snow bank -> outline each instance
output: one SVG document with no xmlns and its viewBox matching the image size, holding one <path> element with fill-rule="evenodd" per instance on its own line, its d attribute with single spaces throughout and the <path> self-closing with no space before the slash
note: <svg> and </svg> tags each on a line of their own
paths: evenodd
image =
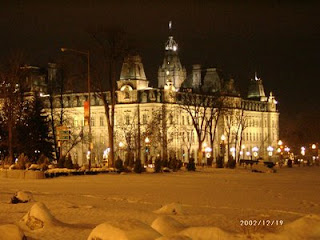
<svg viewBox="0 0 320 240">
<path fill-rule="evenodd" d="M 16 192 L 11 200 L 11 203 L 24 203 L 29 202 L 33 200 L 33 196 L 31 192 L 25 191 L 20 191 Z"/>
<path fill-rule="evenodd" d="M 161 235 L 149 226 L 135 219 L 120 221 L 106 222 L 99 225 L 93 229 L 88 238 L 88 240 L 97 240 L 95 239 L 104 240 L 115 240 L 113 239 L 122 240 L 153 240 L 159 238 Z"/>
<path fill-rule="evenodd" d="M 21 240 L 25 239 L 24 233 L 22 231 L 19 227 L 13 224 L 8 224 L 6 225 L 0 225 L 0 240 Z"/>
<path fill-rule="evenodd" d="M 154 220 L 151 226 L 154 229 L 160 233 L 165 236 L 169 236 L 181 231 L 185 228 L 185 226 L 171 217 L 167 216 L 160 216 Z"/>
<path fill-rule="evenodd" d="M 23 217 L 21 221 L 23 221 L 26 225 L 28 227 L 32 230 L 34 230 L 42 228 L 46 225 L 50 225 L 52 224 L 59 223 L 44 204 L 40 202 L 38 202 L 33 205 L 28 213 Z"/>
<path fill-rule="evenodd" d="M 225 232 L 219 228 L 215 227 L 190 227 L 180 232 L 179 235 L 184 236 L 186 236 L 192 239 L 193 240 L 220 239 L 229 239 L 227 240 L 240 239 L 234 235 L 230 233 Z"/>
<path fill-rule="evenodd" d="M 154 212 L 154 213 L 161 214 L 183 214 L 183 210 L 181 204 L 179 203 L 172 203 L 168 204 L 155 211 Z"/>
<path fill-rule="evenodd" d="M 37 164 L 31 164 L 29 168 L 27 169 L 32 170 L 40 170 L 41 168 L 41 166 Z"/>
<path fill-rule="evenodd" d="M 190 237 L 178 235 L 174 235 L 176 236 L 165 237 L 161 237 L 155 240 L 192 240 Z"/>
<path fill-rule="evenodd" d="M 75 169 L 61 168 L 51 168 L 53 169 L 49 169 L 44 172 L 47 173 L 69 173 L 77 171 Z"/>
<path fill-rule="evenodd" d="M 252 166 L 252 170 L 253 172 L 266 173 L 273 173 L 275 172 L 274 169 L 266 167 L 265 165 L 261 164 L 255 164 Z"/>
<path fill-rule="evenodd" d="M 320 216 L 318 215 L 307 215 L 294 221 L 288 224 L 284 223 L 284 228 L 280 233 L 276 234 L 267 234 L 264 239 L 267 240 L 290 240 L 311 239 L 320 239 Z"/>
</svg>

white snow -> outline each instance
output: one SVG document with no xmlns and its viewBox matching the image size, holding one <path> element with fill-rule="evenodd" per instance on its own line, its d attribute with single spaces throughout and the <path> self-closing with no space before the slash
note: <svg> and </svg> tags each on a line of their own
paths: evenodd
<svg viewBox="0 0 320 240">
<path fill-rule="evenodd" d="M 158 214 L 183 214 L 183 210 L 182 207 L 180 203 L 171 203 L 169 204 L 168 204 L 155 211 L 154 212 Z"/>
<path fill-rule="evenodd" d="M 0 225 L 0 240 L 23 240 L 24 234 L 21 229 L 17 226 L 13 224 L 8 224 L 4 225 Z"/>
<path fill-rule="evenodd" d="M 223 169 L 205 169 L 199 168 L 197 172 L 182 172 L 159 174 L 106 174 L 62 177 L 45 179 L 22 179 L 0 178 L 0 225 L 14 224 L 20 227 L 28 239 L 54 240 L 58 239 L 71 240 L 75 239 L 86 240 L 96 227 L 103 223 L 100 231 L 118 231 L 125 234 L 131 231 L 140 237 L 141 233 L 149 231 L 156 235 L 153 239 L 169 240 L 206 239 L 217 236 L 221 239 L 249 239 L 280 240 L 320 239 L 320 194 L 319 190 L 320 182 L 320 167 L 306 167 L 282 168 L 271 174 L 251 172 L 251 168 Z M 8 203 L 13 194 L 21 190 L 32 193 L 34 201 L 23 204 L 12 204 Z M 240 220 L 283 220 L 283 226 L 241 226 Z M 129 229 L 124 228 L 123 224 L 130 219 L 133 223 L 127 224 Z M 179 229 L 180 224 L 186 228 Z"/>
<path fill-rule="evenodd" d="M 272 169 L 267 167 L 260 163 L 258 164 L 253 164 L 252 166 L 252 170 L 257 172 L 260 173 L 272 173 L 275 171 Z"/>
<path fill-rule="evenodd" d="M 16 192 L 14 196 L 19 200 L 22 202 L 28 202 L 33 200 L 33 196 L 31 192 L 25 191 L 20 191 Z"/>
<path fill-rule="evenodd" d="M 37 229 L 42 228 L 46 225 L 51 225 L 58 222 L 55 218 L 51 213 L 44 203 L 40 202 L 38 202 L 33 205 L 28 213 L 23 217 L 21 221 L 25 223 L 27 227 L 33 230 Z"/>
<path fill-rule="evenodd" d="M 169 216 L 161 216 L 157 218 L 152 222 L 151 227 L 160 233 L 164 236 L 170 236 L 175 234 L 181 231 L 185 228 L 185 226 L 171 217 Z"/>
<path fill-rule="evenodd" d="M 161 235 L 146 224 L 134 219 L 119 221 L 113 221 L 109 223 L 104 223 L 99 225 L 93 230 L 87 240 L 94 240 L 98 239 L 105 240 L 153 240 L 159 238 Z"/>
<path fill-rule="evenodd" d="M 230 240 L 239 239 L 239 238 L 216 227 L 193 227 L 186 229 L 179 233 L 179 235 L 186 236 L 193 240 L 218 239 L 223 239 Z"/>
</svg>

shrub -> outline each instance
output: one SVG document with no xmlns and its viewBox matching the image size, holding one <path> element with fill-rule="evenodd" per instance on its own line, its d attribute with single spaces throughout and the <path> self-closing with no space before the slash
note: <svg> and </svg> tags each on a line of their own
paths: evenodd
<svg viewBox="0 0 320 240">
<path fill-rule="evenodd" d="M 49 164 L 50 161 L 49 160 L 44 154 L 41 154 L 37 162 L 37 164 Z"/>
<path fill-rule="evenodd" d="M 228 158 L 227 167 L 233 169 L 236 167 L 236 162 L 233 157 L 234 156 L 229 155 Z"/>
<path fill-rule="evenodd" d="M 161 172 L 162 169 L 160 168 L 162 168 L 161 163 L 161 162 L 160 158 L 156 158 L 155 163 L 155 172 L 157 173 Z"/>
<path fill-rule="evenodd" d="M 188 163 L 187 166 L 187 170 L 190 171 L 195 171 L 196 169 L 195 162 L 194 158 L 190 158 Z"/>
<path fill-rule="evenodd" d="M 233 169 L 236 167 L 236 161 L 232 159 L 229 159 L 228 162 L 227 167 Z"/>
<path fill-rule="evenodd" d="M 141 160 L 139 159 L 138 158 L 135 162 L 134 168 L 134 172 L 136 173 L 140 173 L 143 172 L 144 169 L 141 163 Z"/>
<path fill-rule="evenodd" d="M 216 168 L 223 168 L 224 166 L 224 158 L 222 156 L 218 156 L 218 157 L 216 161 Z"/>
<path fill-rule="evenodd" d="M 57 167 L 60 168 L 64 168 L 65 158 L 65 156 L 61 156 L 59 160 L 58 159 Z"/>
<path fill-rule="evenodd" d="M 17 165 L 17 169 L 22 169 L 22 170 L 26 169 L 26 164 L 28 161 L 28 157 L 23 153 L 19 155 Z"/>
<path fill-rule="evenodd" d="M 73 164 L 71 155 L 68 155 L 64 162 L 64 167 L 70 169 L 74 168 L 73 167 Z"/>
<path fill-rule="evenodd" d="M 118 158 L 115 163 L 115 167 L 118 171 L 122 172 L 124 169 L 123 165 L 123 161 L 119 158 Z"/>
<path fill-rule="evenodd" d="M 168 160 L 167 159 L 163 159 L 162 163 L 162 167 L 168 167 Z"/>
</svg>

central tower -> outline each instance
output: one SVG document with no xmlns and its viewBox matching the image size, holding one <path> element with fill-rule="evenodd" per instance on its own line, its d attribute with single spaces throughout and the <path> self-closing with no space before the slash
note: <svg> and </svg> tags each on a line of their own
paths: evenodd
<svg viewBox="0 0 320 240">
<path fill-rule="evenodd" d="M 186 71 L 185 67 L 182 67 L 180 60 L 178 56 L 178 45 L 176 41 L 174 39 L 172 35 L 172 24 L 170 20 L 169 25 L 169 37 L 165 45 L 165 54 L 162 65 L 159 67 L 158 72 L 158 86 L 159 88 L 163 88 L 167 83 L 171 84 L 177 89 L 179 89 L 182 83 L 186 78 Z"/>
</svg>

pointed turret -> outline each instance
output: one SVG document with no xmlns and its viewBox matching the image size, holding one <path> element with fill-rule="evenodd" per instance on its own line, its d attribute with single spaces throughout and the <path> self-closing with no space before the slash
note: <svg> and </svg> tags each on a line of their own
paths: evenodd
<svg viewBox="0 0 320 240">
<path fill-rule="evenodd" d="M 165 45 L 165 56 L 162 64 L 159 68 L 158 73 L 158 86 L 159 88 L 163 88 L 166 84 L 169 78 L 173 85 L 176 89 L 179 89 L 182 83 L 186 78 L 186 71 L 185 67 L 183 67 L 178 56 L 178 45 L 176 41 L 174 39 L 171 33 L 172 27 L 172 23 L 170 20 L 169 25 L 169 33 L 170 31 L 169 37 Z"/>
<path fill-rule="evenodd" d="M 141 58 L 139 55 L 128 55 L 124 60 L 122 67 L 120 76 L 120 80 L 117 82 L 118 86 L 118 89 L 122 89 L 125 86 L 131 86 L 132 89 L 136 89 L 138 90 L 148 88 L 148 82 L 145 73 Z"/>
<path fill-rule="evenodd" d="M 249 84 L 248 97 L 250 99 L 259 99 L 261 101 L 267 101 L 267 97 L 265 95 L 263 84 L 261 79 L 257 77 L 257 73 L 255 73 L 255 79 L 251 79 L 250 86 Z"/>
</svg>

